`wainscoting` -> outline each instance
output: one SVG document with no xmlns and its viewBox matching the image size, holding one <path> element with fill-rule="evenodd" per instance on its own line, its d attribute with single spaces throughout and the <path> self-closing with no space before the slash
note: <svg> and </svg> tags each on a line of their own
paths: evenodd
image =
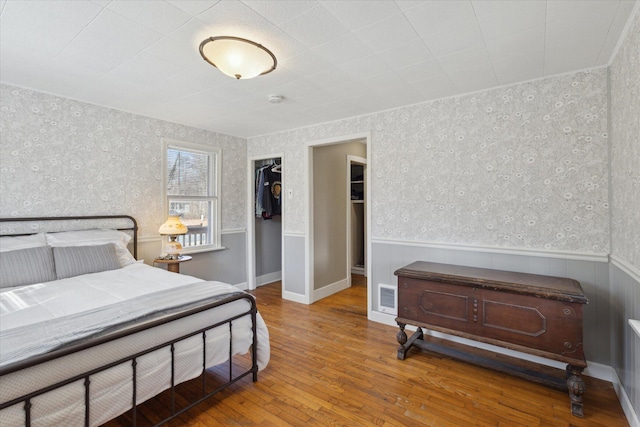
<svg viewBox="0 0 640 427">
<path fill-rule="evenodd" d="M 640 427 L 640 338 L 629 324 L 628 319 L 640 319 L 640 275 L 631 266 L 613 256 L 610 267 L 611 301 L 611 335 L 610 339 L 612 367 L 615 373 L 614 387 L 620 399 L 624 412 L 632 427 Z"/>
<path fill-rule="evenodd" d="M 192 254 L 193 260 L 180 265 L 180 273 L 194 276 L 206 280 L 219 281 L 235 285 L 246 290 L 246 234 L 244 229 L 238 230 L 229 230 L 221 232 L 221 241 L 223 249 Z M 141 238 L 139 242 L 139 258 L 149 265 L 153 265 L 153 261 L 161 252 L 161 239 L 155 238 Z"/>
<path fill-rule="evenodd" d="M 305 255 L 306 251 L 305 244 L 306 240 L 304 234 L 285 233 L 284 238 L 284 256 L 285 264 L 284 279 L 282 297 L 289 300 L 302 303 L 308 303 L 309 299 L 306 295 Z"/>
</svg>

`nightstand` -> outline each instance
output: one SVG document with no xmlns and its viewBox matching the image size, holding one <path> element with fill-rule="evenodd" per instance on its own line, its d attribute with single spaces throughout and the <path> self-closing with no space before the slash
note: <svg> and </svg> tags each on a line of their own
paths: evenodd
<svg viewBox="0 0 640 427">
<path fill-rule="evenodd" d="M 156 258 L 154 261 L 154 265 L 157 263 L 163 264 L 167 264 L 167 270 L 171 272 L 179 273 L 180 263 L 185 262 L 192 260 L 192 256 L 183 255 L 185 256 L 180 256 L 177 260 L 169 259 Z"/>
</svg>

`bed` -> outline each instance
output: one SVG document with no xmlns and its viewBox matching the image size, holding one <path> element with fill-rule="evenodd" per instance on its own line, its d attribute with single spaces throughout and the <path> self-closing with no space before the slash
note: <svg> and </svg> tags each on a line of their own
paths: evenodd
<svg viewBox="0 0 640 427">
<path fill-rule="evenodd" d="M 3 426 L 100 425 L 128 411 L 134 426 L 138 418 L 137 409 L 141 403 L 163 392 L 169 393 L 168 414 L 155 425 L 173 419 L 194 405 L 248 376 L 256 382 L 257 372 L 267 365 L 270 353 L 268 331 L 252 296 L 228 284 L 206 281 L 152 267 L 137 261 L 137 225 L 134 218 L 120 215 L 65 218 L 1 218 L 0 257 L 0 418 Z M 187 405 L 175 405 L 175 390 L 177 384 L 202 377 L 202 393 Z M 223 365 L 227 378 L 220 384 L 208 385 L 205 370 Z M 129 224 L 112 228 L 104 227 L 110 221 Z M 70 224 L 76 230 L 60 230 L 60 223 Z M 86 220 L 93 227 L 84 230 Z M 42 231 L 51 227 L 56 232 Z"/>
</svg>

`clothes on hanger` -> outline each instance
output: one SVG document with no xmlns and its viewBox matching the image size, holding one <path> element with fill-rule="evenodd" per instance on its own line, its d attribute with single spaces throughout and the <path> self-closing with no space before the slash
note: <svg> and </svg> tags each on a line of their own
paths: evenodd
<svg viewBox="0 0 640 427">
<path fill-rule="evenodd" d="M 256 169 L 255 197 L 256 217 L 260 217 L 264 219 L 270 219 L 275 215 L 281 215 L 281 165 L 273 162 Z"/>
</svg>

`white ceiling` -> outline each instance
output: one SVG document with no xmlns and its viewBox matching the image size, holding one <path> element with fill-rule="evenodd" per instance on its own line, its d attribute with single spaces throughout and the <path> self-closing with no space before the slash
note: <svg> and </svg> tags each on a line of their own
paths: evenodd
<svg viewBox="0 0 640 427">
<path fill-rule="evenodd" d="M 128 0 L 0 0 L 0 81 L 87 102 L 240 137 L 249 137 L 379 111 L 429 100 L 582 69 L 607 65 L 635 4 L 635 0 L 501 0 L 377 1 L 153 0 L 140 1 Z M 206 37 L 228 35 L 248 38 L 266 46 L 279 58 L 276 71 L 247 81 L 229 78 L 203 60 L 197 48 Z M 282 95 L 285 101 L 277 105 L 268 103 L 268 95 Z"/>
</svg>

